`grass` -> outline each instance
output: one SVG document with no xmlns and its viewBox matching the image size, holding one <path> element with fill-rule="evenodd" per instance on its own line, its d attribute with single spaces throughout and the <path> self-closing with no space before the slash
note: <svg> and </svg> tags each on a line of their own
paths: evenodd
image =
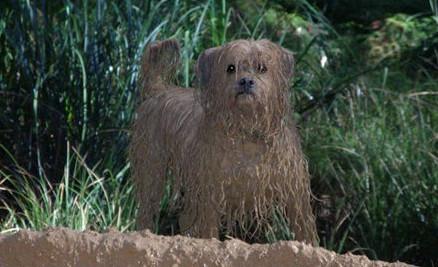
<svg viewBox="0 0 438 267">
<path fill-rule="evenodd" d="M 22 0 L 0 4 L 0 205 L 0 231 L 9 232 L 21 228 L 41 229 L 52 226 L 64 226 L 81 230 L 89 228 L 102 230 L 113 226 L 123 231 L 132 230 L 136 209 L 129 177 L 129 164 L 126 158 L 126 148 L 137 99 L 136 83 L 139 59 L 145 45 L 157 39 L 177 38 L 182 46 L 182 63 L 178 76 L 180 85 L 192 85 L 194 78 L 193 65 L 201 50 L 239 38 L 268 38 L 296 52 L 297 73 L 291 93 L 313 179 L 312 186 L 317 199 L 316 204 L 321 245 L 339 252 L 352 251 L 365 254 L 374 259 L 401 260 L 423 265 L 438 264 L 438 260 L 433 250 L 438 246 L 438 168 L 437 141 L 438 105 L 436 89 L 437 77 L 425 68 L 413 74 L 405 69 L 403 60 L 382 61 L 375 65 L 368 63 L 363 42 L 366 36 L 338 33 L 319 11 L 306 1 L 298 0 L 295 9 L 288 13 L 268 4 L 255 7 L 243 2 L 205 1 L 201 4 L 186 0 L 164 1 L 122 1 L 115 3 L 104 1 L 65 1 L 45 5 Z M 281 217 L 266 235 L 266 240 L 290 239 L 294 236 L 284 226 Z M 322 65 L 324 56 L 328 62 Z"/>
<path fill-rule="evenodd" d="M 305 127 L 307 151 L 316 185 L 315 191 L 329 199 L 334 206 L 325 208 L 333 212 L 321 224 L 328 223 L 337 227 L 329 227 L 323 235 L 322 243 L 327 247 L 340 251 L 348 247 L 377 258 L 384 254 L 387 259 L 406 259 L 417 256 L 418 251 L 428 252 L 432 258 L 432 248 L 436 246 L 436 240 L 427 237 L 436 234 L 438 200 L 436 196 L 438 192 L 438 178 L 436 150 L 436 129 L 433 123 L 437 118 L 436 100 L 433 94 L 434 84 L 424 85 L 423 92 L 395 92 L 389 88 L 375 87 L 365 88 L 358 84 L 357 91 L 346 94 L 335 101 L 328 111 L 315 114 Z"/>
<path fill-rule="evenodd" d="M 68 147 L 66 163 L 63 176 L 57 184 L 51 183 L 47 177 L 37 177 L 33 176 L 23 169 L 16 169 L 13 175 L 1 170 L 0 175 L 4 177 L 2 183 L 8 183 L 8 188 L 2 188 L 9 198 L 8 202 L 4 201 L 0 207 L 7 215 L 1 220 L 0 229 L 2 233 L 13 231 L 22 228 L 27 228 L 37 230 L 42 230 L 49 227 L 61 226 L 79 230 L 90 229 L 100 231 L 110 228 L 116 228 L 122 231 L 133 230 L 136 208 L 136 204 L 133 197 L 133 187 L 127 180 L 129 164 L 114 174 L 108 168 L 100 172 L 100 164 L 90 167 L 85 163 L 85 159 L 79 155 L 77 151 Z"/>
</svg>

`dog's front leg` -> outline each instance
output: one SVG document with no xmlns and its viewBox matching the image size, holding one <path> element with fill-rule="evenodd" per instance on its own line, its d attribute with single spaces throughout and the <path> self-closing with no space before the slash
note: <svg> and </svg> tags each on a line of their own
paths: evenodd
<svg viewBox="0 0 438 267">
<path fill-rule="evenodd" d="M 210 206 L 204 208 L 203 211 L 204 214 L 201 215 L 202 220 L 199 221 L 196 226 L 199 230 L 199 237 L 204 238 L 214 238 L 219 239 L 219 217 L 216 211 Z"/>
<path fill-rule="evenodd" d="M 179 221 L 181 233 L 188 236 L 202 238 L 219 238 L 219 222 L 220 224 L 219 216 L 215 210 L 210 207 L 207 203 L 198 203 L 197 207 L 191 207 L 183 211 L 180 216 Z"/>
<path fill-rule="evenodd" d="M 293 231 L 295 236 L 294 240 L 303 241 L 314 246 L 318 246 L 319 241 L 316 229 L 315 218 L 312 212 L 310 201 L 310 196 L 306 194 L 304 196 L 300 196 L 300 198 L 295 198 L 291 197 L 288 202 L 286 206 L 286 211 L 289 224 Z M 304 202 L 299 200 L 304 199 Z"/>
</svg>

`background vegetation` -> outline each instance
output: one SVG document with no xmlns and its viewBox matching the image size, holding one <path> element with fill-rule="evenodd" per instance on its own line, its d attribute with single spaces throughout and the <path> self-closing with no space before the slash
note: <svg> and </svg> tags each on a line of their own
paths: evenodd
<svg viewBox="0 0 438 267">
<path fill-rule="evenodd" d="M 371 259 L 401 260 L 420 265 L 436 266 L 438 242 L 438 89 L 438 5 L 436 0 L 424 1 L 304 1 L 192 1 L 188 0 L 150 1 L 131 0 L 119 1 L 30 1 L 19 0 L 0 2 L 0 231 L 5 233 L 21 228 L 39 229 L 60 225 L 82 230 L 88 228 L 99 230 L 114 226 L 123 231 L 132 230 L 136 207 L 132 195 L 126 149 L 137 99 L 136 81 L 140 56 L 145 45 L 157 39 L 177 38 L 182 45 L 182 65 L 179 72 L 179 83 L 186 87 L 194 82 L 193 64 L 202 50 L 239 38 L 268 38 L 294 51 L 297 59 L 297 73 L 291 88 L 292 101 L 310 164 L 321 245 L 338 252 L 350 251 L 368 255 Z M 267 235 L 271 241 L 290 237 L 280 225 Z"/>
</svg>

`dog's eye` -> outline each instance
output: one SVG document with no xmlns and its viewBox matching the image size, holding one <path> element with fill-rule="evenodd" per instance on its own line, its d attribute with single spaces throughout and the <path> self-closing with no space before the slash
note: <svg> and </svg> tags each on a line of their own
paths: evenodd
<svg viewBox="0 0 438 267">
<path fill-rule="evenodd" d="M 232 64 L 230 64 L 227 69 L 227 73 L 234 73 L 235 71 L 235 66 Z"/>
<path fill-rule="evenodd" d="M 264 73 L 267 72 L 267 67 L 263 64 L 259 64 L 258 66 L 258 70 L 260 73 Z"/>
</svg>

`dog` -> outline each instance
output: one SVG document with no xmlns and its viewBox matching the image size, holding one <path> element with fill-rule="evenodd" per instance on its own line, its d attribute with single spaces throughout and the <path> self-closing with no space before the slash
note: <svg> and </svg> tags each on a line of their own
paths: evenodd
<svg viewBox="0 0 438 267">
<path fill-rule="evenodd" d="M 154 229 L 160 212 L 160 202 L 171 180 L 170 200 L 174 200 L 173 208 L 179 207 L 178 221 L 181 234 L 202 238 L 219 238 L 221 233 L 235 236 L 247 240 L 256 234 L 270 229 L 274 216 L 280 214 L 293 234 L 295 239 L 316 245 L 318 240 L 314 217 L 311 206 L 310 180 L 306 160 L 301 148 L 299 135 L 292 119 L 289 101 L 289 82 L 294 73 L 294 58 L 292 53 L 268 40 L 237 40 L 221 46 L 205 50 L 199 57 L 196 65 L 197 89 L 184 88 L 174 85 L 180 54 L 179 43 L 174 40 L 166 40 L 149 45 L 142 56 L 139 80 L 142 102 L 138 109 L 129 150 L 133 178 L 139 209 L 136 223 L 138 229 Z"/>
</svg>

